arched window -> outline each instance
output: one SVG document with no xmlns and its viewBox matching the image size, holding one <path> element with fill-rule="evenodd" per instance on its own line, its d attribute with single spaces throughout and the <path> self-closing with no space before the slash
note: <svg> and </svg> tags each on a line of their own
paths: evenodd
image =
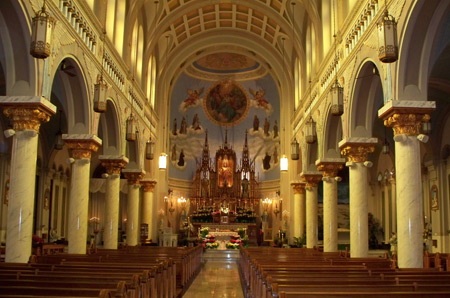
<svg viewBox="0 0 450 298">
<path fill-rule="evenodd" d="M 121 55 L 123 54 L 124 34 L 125 23 L 126 9 L 126 0 L 117 0 L 116 5 L 116 9 L 114 25 L 114 44 L 119 54 Z"/>
<path fill-rule="evenodd" d="M 149 60 L 148 66 L 147 79 L 147 96 L 149 100 L 150 105 L 154 108 L 155 101 L 155 97 L 156 81 L 155 83 L 156 77 L 156 61 L 154 56 L 151 56 Z"/>
<path fill-rule="evenodd" d="M 114 30 L 115 18 L 116 4 L 116 0 L 107 0 L 106 15 L 106 23 L 105 25 L 108 38 L 112 41 L 114 41 Z"/>
<path fill-rule="evenodd" d="M 143 79 L 142 81 L 143 60 L 144 40 L 144 36 L 142 24 L 140 24 L 139 27 L 138 35 L 137 52 L 137 59 L 136 64 L 137 76 L 142 83 Z"/>
</svg>

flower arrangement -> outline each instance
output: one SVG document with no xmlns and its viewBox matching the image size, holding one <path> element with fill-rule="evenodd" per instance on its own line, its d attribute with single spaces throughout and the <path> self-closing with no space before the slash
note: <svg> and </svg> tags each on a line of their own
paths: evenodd
<svg viewBox="0 0 450 298">
<path fill-rule="evenodd" d="M 37 235 L 33 235 L 32 238 L 32 244 L 35 245 L 42 244 L 44 243 L 44 239 L 40 237 Z"/>
<path fill-rule="evenodd" d="M 239 234 L 240 238 L 244 238 L 246 233 L 246 228 L 237 228 L 237 233 Z"/>
<path fill-rule="evenodd" d="M 239 249 L 240 245 L 240 243 L 235 243 L 229 242 L 226 247 L 229 249 Z"/>
<path fill-rule="evenodd" d="M 218 248 L 218 243 L 214 242 L 210 242 L 206 243 L 206 248 L 210 249 L 214 249 Z"/>
</svg>

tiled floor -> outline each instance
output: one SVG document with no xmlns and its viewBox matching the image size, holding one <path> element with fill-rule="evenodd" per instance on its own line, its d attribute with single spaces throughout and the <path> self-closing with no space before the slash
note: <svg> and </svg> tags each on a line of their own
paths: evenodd
<svg viewBox="0 0 450 298">
<path fill-rule="evenodd" d="M 202 269 L 183 297 L 184 298 L 220 297 L 224 298 L 235 297 L 244 297 L 242 291 L 238 269 L 238 265 L 235 260 L 230 261 L 222 260 L 206 260 Z"/>
</svg>

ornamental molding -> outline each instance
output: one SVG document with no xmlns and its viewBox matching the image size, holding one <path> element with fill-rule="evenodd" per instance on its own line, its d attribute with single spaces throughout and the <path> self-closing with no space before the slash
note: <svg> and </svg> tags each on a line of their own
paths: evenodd
<svg viewBox="0 0 450 298">
<path fill-rule="evenodd" d="M 64 142 L 67 144 L 70 154 L 74 159 L 90 159 L 92 152 L 97 152 L 98 148 L 101 146 L 102 142 L 97 136 L 91 135 L 70 135 L 64 134 L 63 137 Z M 76 136 L 81 138 L 75 138 Z"/>
<path fill-rule="evenodd" d="M 3 109 L 3 114 L 12 121 L 13 129 L 17 131 L 32 130 L 39 132 L 40 124 L 49 121 L 51 116 L 55 114 L 57 108 L 46 99 L 42 97 L 30 96 L 32 97 L 20 96 L 0 96 L 0 105 Z"/>
<path fill-rule="evenodd" d="M 300 175 L 302 178 L 306 183 L 305 187 L 317 187 L 319 182 L 322 181 L 322 173 L 318 172 L 302 172 Z"/>
<path fill-rule="evenodd" d="M 375 149 L 375 144 L 371 143 L 369 143 L 363 144 L 365 143 L 353 144 L 349 143 L 342 147 L 340 147 L 342 155 L 347 156 L 349 162 L 363 162 L 367 161 L 368 155 L 369 153 L 373 153 Z"/>
<path fill-rule="evenodd" d="M 128 180 L 128 184 L 132 185 L 136 185 L 139 184 L 141 179 L 143 179 L 146 173 L 144 170 L 140 169 L 135 169 L 137 170 L 122 170 L 122 173 L 127 180 Z"/>
<path fill-rule="evenodd" d="M 306 183 L 304 182 L 292 182 L 291 185 L 294 191 L 294 194 L 304 194 L 305 192 Z"/>
<path fill-rule="evenodd" d="M 115 174 L 120 175 L 122 169 L 126 167 L 127 166 L 129 161 L 127 157 L 123 156 L 119 156 L 117 157 L 101 155 L 99 158 L 103 167 L 105 167 L 106 171 L 109 175 L 111 175 Z"/>
<path fill-rule="evenodd" d="M 392 127 L 395 135 L 400 135 L 402 134 L 410 136 L 415 136 L 421 133 L 421 123 L 430 121 L 430 113 L 437 107 L 434 101 L 413 101 L 393 100 L 390 101 L 378 111 L 379 118 L 384 119 L 384 125 L 387 127 Z"/>
<path fill-rule="evenodd" d="M 345 159 L 340 159 L 343 161 L 337 162 L 329 162 L 317 160 L 316 164 L 318 171 L 324 172 L 323 173 L 323 177 L 328 177 L 332 178 L 336 177 L 338 172 L 343 169 L 345 163 Z"/>
<path fill-rule="evenodd" d="M 153 191 L 155 186 L 156 186 L 157 182 L 156 180 L 142 180 L 141 179 L 140 184 L 142 187 L 144 192 L 151 192 Z"/>
</svg>

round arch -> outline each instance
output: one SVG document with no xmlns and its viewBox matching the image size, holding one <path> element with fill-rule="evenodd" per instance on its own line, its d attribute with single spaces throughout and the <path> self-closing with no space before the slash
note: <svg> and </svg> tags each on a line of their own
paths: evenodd
<svg viewBox="0 0 450 298">
<path fill-rule="evenodd" d="M 123 135 L 121 131 L 121 121 L 117 107 L 112 99 L 107 99 L 107 109 L 105 113 L 100 114 L 99 121 L 97 136 L 102 140 L 102 145 L 101 150 L 103 151 L 102 155 L 120 155 L 122 151 L 123 142 L 120 136 Z"/>
</svg>

